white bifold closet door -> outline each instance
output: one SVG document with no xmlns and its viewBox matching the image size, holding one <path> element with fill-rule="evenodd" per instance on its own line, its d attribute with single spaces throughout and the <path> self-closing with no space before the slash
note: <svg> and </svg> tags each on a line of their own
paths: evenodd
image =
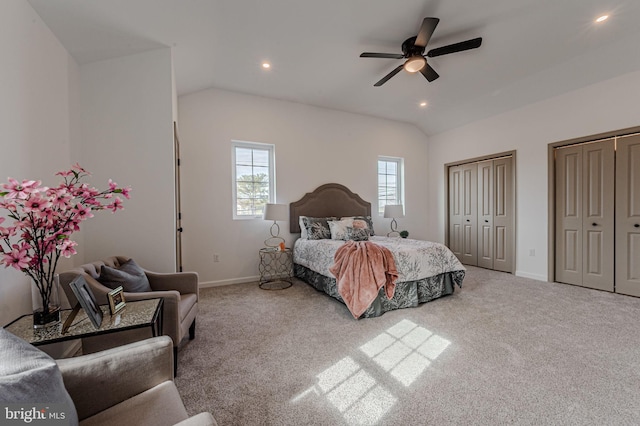
<svg viewBox="0 0 640 426">
<path fill-rule="evenodd" d="M 614 211 L 615 191 L 615 142 L 613 138 L 596 142 L 556 149 L 556 281 L 609 291 L 614 290 L 614 231 L 615 215 Z"/>
<path fill-rule="evenodd" d="M 616 173 L 616 292 L 640 297 L 640 134 L 631 136 L 617 138 Z"/>
</svg>

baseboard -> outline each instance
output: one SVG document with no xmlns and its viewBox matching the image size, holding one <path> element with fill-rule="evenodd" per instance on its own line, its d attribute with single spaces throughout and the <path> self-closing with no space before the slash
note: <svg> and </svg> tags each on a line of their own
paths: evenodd
<svg viewBox="0 0 640 426">
<path fill-rule="evenodd" d="M 548 282 L 547 277 L 543 275 L 535 274 L 530 273 L 521 271 L 516 271 L 515 275 L 521 277 L 528 278 L 540 281 L 547 282 Z"/>
<path fill-rule="evenodd" d="M 259 280 L 259 276 L 249 276 L 251 277 L 246 277 L 231 279 L 213 281 L 203 282 L 199 282 L 199 287 L 202 288 L 214 287 L 230 285 L 235 284 L 240 284 L 252 282 L 256 282 Z"/>
</svg>

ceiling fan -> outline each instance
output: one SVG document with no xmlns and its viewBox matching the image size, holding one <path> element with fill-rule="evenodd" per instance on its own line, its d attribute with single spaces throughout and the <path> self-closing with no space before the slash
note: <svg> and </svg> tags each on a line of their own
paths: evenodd
<svg viewBox="0 0 640 426">
<path fill-rule="evenodd" d="M 430 83 L 439 77 L 438 73 L 427 63 L 427 57 L 435 57 L 458 52 L 472 49 L 480 47 L 482 41 L 481 37 L 476 38 L 464 41 L 429 50 L 425 56 L 424 51 L 435 29 L 439 22 L 439 18 L 426 17 L 423 21 L 418 34 L 405 40 L 402 44 L 402 54 L 377 53 L 367 52 L 362 53 L 360 57 L 370 58 L 407 59 L 404 64 L 400 65 L 376 83 L 373 86 L 380 87 L 404 68 L 407 72 L 414 73 L 419 71 Z"/>
</svg>

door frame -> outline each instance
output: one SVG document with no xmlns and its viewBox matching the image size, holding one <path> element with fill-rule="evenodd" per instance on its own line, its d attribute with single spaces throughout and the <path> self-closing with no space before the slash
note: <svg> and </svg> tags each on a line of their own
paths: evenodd
<svg viewBox="0 0 640 426">
<path fill-rule="evenodd" d="M 548 269 L 547 280 L 550 282 L 556 282 L 555 277 L 555 239 L 556 235 L 555 231 L 556 225 L 555 219 L 556 207 L 555 199 L 556 195 L 555 190 L 556 186 L 555 177 L 556 172 L 555 165 L 555 150 L 562 147 L 580 144 L 598 142 L 602 140 L 625 136 L 640 132 L 640 126 L 628 128 L 570 139 L 551 143 L 548 144 L 548 251 Z"/>
<path fill-rule="evenodd" d="M 471 163 L 475 163 L 488 160 L 493 160 L 505 157 L 512 157 L 512 183 L 513 198 L 512 202 L 513 220 L 512 244 L 514 256 L 510 273 L 515 274 L 517 261 L 517 248 L 516 244 L 517 224 L 517 212 L 516 208 L 517 204 L 516 169 L 516 150 L 512 150 L 456 161 L 444 164 L 445 198 L 445 230 L 444 243 L 448 248 L 449 244 L 449 205 L 450 201 L 449 196 L 449 168 L 455 166 Z"/>
</svg>

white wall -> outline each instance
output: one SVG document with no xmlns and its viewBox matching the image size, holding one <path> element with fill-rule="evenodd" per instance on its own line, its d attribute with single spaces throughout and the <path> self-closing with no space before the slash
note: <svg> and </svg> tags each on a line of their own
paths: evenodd
<svg viewBox="0 0 640 426">
<path fill-rule="evenodd" d="M 516 274 L 543 280 L 547 280 L 548 184 L 547 147 L 549 143 L 621 129 L 640 125 L 637 102 L 640 97 L 640 72 L 635 72 L 593 85 L 431 137 L 429 148 L 429 193 L 432 200 L 428 216 L 434 219 L 427 238 L 437 241 L 444 241 L 445 197 L 444 164 L 451 162 L 509 150 L 517 150 L 517 203 L 516 210 L 517 232 L 517 249 Z M 535 249 L 535 257 L 529 256 L 529 249 Z"/>
<path fill-rule="evenodd" d="M 399 229 L 407 229 L 414 238 L 426 238 L 429 223 L 434 219 L 427 216 L 427 140 L 425 135 L 413 125 L 283 101 L 213 89 L 179 97 L 179 103 L 182 162 L 182 188 L 184 259 L 185 269 L 199 271 L 201 283 L 226 283 L 246 280 L 257 275 L 258 252 L 269 233 L 270 222 L 259 219 L 233 221 L 232 216 L 232 175 L 231 140 L 238 140 L 275 144 L 277 203 L 291 203 L 324 183 L 335 182 L 343 184 L 372 204 L 373 211 L 377 210 L 377 155 L 405 157 L 405 175 L 406 217 L 399 220 Z M 374 216 L 374 225 L 379 233 L 387 233 L 390 220 Z M 279 224 L 289 246 L 293 240 L 287 223 Z M 220 263 L 213 263 L 213 253 L 220 254 Z"/>
<path fill-rule="evenodd" d="M 0 17 L 0 76 L 0 126 L 2 133 L 0 140 L 0 180 L 4 183 L 9 176 L 19 179 L 38 179 L 49 185 L 57 185 L 60 179 L 53 174 L 70 166 L 70 139 L 78 134 L 70 118 L 77 110 L 73 112 L 74 105 L 69 99 L 71 93 L 77 93 L 77 65 L 27 2 L 22 0 L 4 0 Z M 4 325 L 22 314 L 32 312 L 30 282 L 21 272 L 0 267 L 0 325 Z M 68 261 L 60 266 L 59 270 L 71 266 Z"/>
<path fill-rule="evenodd" d="M 116 213 L 100 212 L 84 224 L 84 257 L 88 262 L 113 255 L 131 256 L 145 268 L 161 272 L 175 271 L 175 229 L 173 125 L 174 99 L 171 49 L 163 48 L 142 53 L 83 65 L 80 70 L 81 78 L 80 98 L 82 114 L 81 121 L 82 125 L 81 164 L 92 173 L 92 184 L 99 188 L 106 187 L 109 177 L 119 184 L 133 187 L 131 199 L 124 202 L 125 210 Z"/>
</svg>

